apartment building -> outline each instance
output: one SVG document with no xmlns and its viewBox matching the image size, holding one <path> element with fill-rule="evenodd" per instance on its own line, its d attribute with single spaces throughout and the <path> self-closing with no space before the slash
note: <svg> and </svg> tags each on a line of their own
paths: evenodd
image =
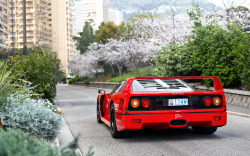
<svg viewBox="0 0 250 156">
<path fill-rule="evenodd" d="M 83 27 L 82 14 L 82 0 L 75 0 L 75 32 L 78 33 L 83 31 Z"/>
<path fill-rule="evenodd" d="M 8 4 L 9 6 L 8 0 L 0 0 L 0 51 L 3 50 L 5 50 L 9 48 L 7 41 L 8 41 L 8 37 L 9 33 L 8 34 L 9 24 L 9 19 L 8 21 L 9 15 L 9 9 Z"/>
<path fill-rule="evenodd" d="M 68 71 L 68 63 L 73 59 L 79 56 L 80 52 L 76 50 L 75 41 L 72 40 L 73 35 L 76 35 L 74 22 L 75 0 L 26 0 L 26 30 L 27 46 L 30 47 L 34 46 L 34 45 L 43 43 L 51 46 L 53 51 L 57 53 L 57 57 L 61 60 L 62 68 L 67 74 Z M 24 39 L 23 28 L 23 0 L 0 0 L 0 49 L 6 49 L 13 46 L 17 49 L 23 48 Z M 13 30 L 13 36 L 12 33 L 12 28 Z"/>
<path fill-rule="evenodd" d="M 120 11 L 116 9 L 117 10 L 113 9 L 109 9 L 109 14 L 108 18 L 109 16 L 109 21 L 115 22 L 113 23 L 117 25 L 121 24 L 122 20 L 123 22 L 123 13 Z"/>
<path fill-rule="evenodd" d="M 68 65 L 69 63 L 72 59 L 80 54 L 76 49 L 75 42 L 72 37 L 75 35 L 75 30 L 74 23 L 75 19 L 74 18 L 74 14 L 75 0 L 53 0 L 52 3 L 52 15 L 53 43 L 53 51 L 57 52 L 57 57 L 61 60 L 62 68 L 66 73 L 67 75 L 68 73 Z"/>
<path fill-rule="evenodd" d="M 30 47 L 34 46 L 36 44 L 43 42 L 48 44 L 52 46 L 52 8 L 51 4 L 52 0 L 26 0 L 26 28 L 27 46 Z M 23 0 L 13 0 L 13 5 L 9 5 L 9 10 L 13 11 L 13 19 L 11 15 L 9 18 L 10 25 L 9 29 L 9 33 L 10 31 L 11 33 L 12 25 L 14 29 L 14 39 L 12 35 L 9 35 L 9 45 L 12 45 L 14 41 L 14 44 L 15 48 L 23 48 L 23 42 L 24 44 L 23 35 Z M 13 26 L 12 24 L 12 20 L 14 21 L 14 25 Z"/>
<path fill-rule="evenodd" d="M 106 0 L 82 0 L 82 15 L 83 23 L 88 22 L 90 22 L 94 30 L 98 30 L 99 25 L 103 22 L 107 22 L 108 20 L 108 1 Z"/>
</svg>

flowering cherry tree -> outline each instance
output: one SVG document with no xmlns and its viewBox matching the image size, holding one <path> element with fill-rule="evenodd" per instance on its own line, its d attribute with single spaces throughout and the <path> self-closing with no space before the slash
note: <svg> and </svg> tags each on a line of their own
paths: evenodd
<svg viewBox="0 0 250 156">
<path fill-rule="evenodd" d="M 182 14 L 178 16 L 172 7 L 172 13 L 170 16 L 162 17 L 153 16 L 149 15 L 145 17 L 138 16 L 131 18 L 127 20 L 123 23 L 122 32 L 118 39 L 110 38 L 106 44 L 96 43 L 92 43 L 89 47 L 87 52 L 83 55 L 81 55 L 79 59 L 74 61 L 70 66 L 73 72 L 79 74 L 80 76 L 87 75 L 91 75 L 91 73 L 95 73 L 103 71 L 100 66 L 97 65 L 99 61 L 103 61 L 110 66 L 110 67 L 114 75 L 114 67 L 117 67 L 120 76 L 122 74 L 122 70 L 124 66 L 138 69 L 139 65 L 145 63 L 150 63 L 152 58 L 161 50 L 162 46 L 166 46 L 170 44 L 182 45 L 182 44 L 187 42 L 187 38 L 192 32 L 194 24 L 187 15 Z M 203 14 L 200 20 L 203 25 L 213 24 L 217 24 L 221 26 L 225 29 L 227 29 L 227 24 L 233 22 L 239 24 L 239 25 L 243 23 L 249 15 L 249 11 L 240 10 L 234 9 L 229 10 L 214 10 L 212 14 Z"/>
</svg>

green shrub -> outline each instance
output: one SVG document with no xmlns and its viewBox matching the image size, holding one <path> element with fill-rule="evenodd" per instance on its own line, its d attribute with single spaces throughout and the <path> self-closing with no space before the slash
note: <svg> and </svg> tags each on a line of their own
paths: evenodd
<svg viewBox="0 0 250 156">
<path fill-rule="evenodd" d="M 77 82 L 82 82 L 90 78 L 86 77 L 81 77 L 77 75 L 78 76 L 76 76 L 73 78 L 69 79 L 68 83 L 69 81 L 69 85 L 70 84 Z"/>
<path fill-rule="evenodd" d="M 69 84 L 71 84 L 77 82 L 81 82 L 88 83 L 94 80 L 93 78 L 85 77 L 81 77 L 77 76 L 69 80 Z"/>
<path fill-rule="evenodd" d="M 9 61 L 9 67 L 12 68 L 12 66 L 14 71 L 18 71 L 22 73 L 22 77 L 27 81 L 33 82 L 32 83 L 32 87 L 34 87 L 34 92 L 43 95 L 40 97 L 44 99 L 48 99 L 52 102 L 56 95 L 56 84 L 58 80 L 58 77 L 63 77 L 62 73 L 59 69 L 59 65 L 60 61 L 57 59 L 51 54 L 43 53 L 39 51 L 30 51 L 28 55 L 23 56 L 20 52 L 15 58 L 11 58 Z M 15 66 L 12 64 L 16 64 Z"/>
<path fill-rule="evenodd" d="M 235 56 L 236 56 L 233 61 L 234 65 L 235 65 L 234 70 L 237 71 L 237 74 L 240 78 L 241 82 L 244 86 L 246 89 L 250 90 L 250 34 L 246 32 L 241 28 L 237 25 L 231 24 L 233 25 L 228 25 L 232 39 L 230 43 L 232 51 L 231 53 Z"/>
<path fill-rule="evenodd" d="M 243 31 L 239 26 L 235 25 L 228 25 L 229 31 L 225 30 L 219 26 L 215 25 L 208 25 L 206 26 L 201 26 L 193 30 L 193 34 L 189 43 L 188 42 L 188 46 L 193 47 L 195 50 L 192 57 L 193 65 L 194 68 L 201 72 L 203 76 L 218 76 L 221 82 L 224 87 L 238 87 L 242 83 L 246 85 L 250 81 L 249 54 L 249 34 Z"/>
<path fill-rule="evenodd" d="M 14 93 L 17 89 L 15 86 L 16 83 L 15 83 L 13 79 L 16 79 L 18 76 L 18 74 L 14 74 L 12 73 L 12 69 L 7 70 L 7 65 L 6 61 L 2 61 L 4 62 L 0 62 L 0 108 L 10 94 Z"/>
<path fill-rule="evenodd" d="M 60 115 L 59 115 L 55 113 L 50 109 L 45 107 L 45 103 L 41 100 L 37 100 L 31 99 L 28 96 L 20 94 L 16 94 L 13 96 L 8 98 L 3 111 L 2 113 L 2 117 L 4 120 L 4 125 L 17 129 L 21 129 L 22 130 L 38 137 L 46 138 L 47 139 L 51 139 L 55 138 L 58 132 L 60 124 Z"/>
<path fill-rule="evenodd" d="M 170 44 L 170 45 L 166 47 L 162 47 L 162 52 L 161 52 L 154 57 L 153 60 L 155 63 L 156 64 L 154 69 L 153 71 L 153 75 L 158 76 L 190 76 L 194 74 L 194 70 L 192 66 L 191 55 L 192 57 L 193 51 L 189 48 L 188 48 L 185 46 L 180 46 L 172 44 Z"/>
<path fill-rule="evenodd" d="M 44 140 L 41 140 L 34 137 L 29 136 L 28 134 L 23 132 L 20 130 L 7 129 L 7 132 L 3 131 L 3 129 L 0 129 L 0 155 L 3 156 L 34 156 L 32 155 L 41 156 L 59 156 L 59 152 L 56 148 L 49 146 L 51 145 Z"/>
</svg>

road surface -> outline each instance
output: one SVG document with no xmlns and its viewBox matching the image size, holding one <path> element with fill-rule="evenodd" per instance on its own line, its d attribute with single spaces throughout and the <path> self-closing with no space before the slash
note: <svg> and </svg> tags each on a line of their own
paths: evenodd
<svg viewBox="0 0 250 156">
<path fill-rule="evenodd" d="M 96 105 L 97 89 L 80 86 L 57 85 L 57 95 L 56 100 L 62 110 L 65 119 L 74 137 L 81 133 L 78 144 L 84 156 L 88 152 L 89 148 L 93 147 L 92 151 L 94 151 L 96 156 L 147 156 L 192 155 L 211 155 L 229 155 L 250 156 L 250 118 L 239 117 L 239 116 L 228 115 L 228 124 L 225 126 L 220 128 L 212 135 L 200 135 L 194 134 L 190 128 L 182 130 L 151 131 L 146 131 L 146 130 L 133 133 L 133 137 L 118 139 L 112 139 L 108 126 L 104 124 L 98 124 L 96 120 Z"/>
</svg>

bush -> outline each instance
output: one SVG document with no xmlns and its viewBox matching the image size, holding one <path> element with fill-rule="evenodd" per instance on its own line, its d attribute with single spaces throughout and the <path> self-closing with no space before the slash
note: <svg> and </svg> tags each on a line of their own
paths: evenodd
<svg viewBox="0 0 250 156">
<path fill-rule="evenodd" d="M 69 85 L 70 84 L 77 82 L 83 82 L 83 81 L 88 79 L 88 77 L 81 77 L 77 75 L 78 76 L 76 76 L 73 78 L 69 79 L 68 83 L 69 81 Z"/>
<path fill-rule="evenodd" d="M 41 100 L 37 100 L 31 99 L 27 96 L 19 94 L 15 94 L 14 96 L 8 98 L 3 111 L 2 113 L 2 117 L 4 121 L 4 125 L 17 129 L 21 129 L 22 130 L 38 137 L 46 138 L 47 139 L 51 139 L 55 138 L 58 132 L 60 124 L 60 115 L 59 115 L 55 113 L 50 109 L 45 107 L 45 103 Z"/>
<path fill-rule="evenodd" d="M 69 84 L 71 84 L 77 82 L 81 82 L 88 83 L 94 80 L 93 78 L 85 77 L 84 77 L 77 76 L 69 80 Z"/>
<path fill-rule="evenodd" d="M 30 51 L 28 55 L 23 56 L 20 52 L 15 58 L 10 59 L 9 63 L 9 67 L 12 68 L 12 66 L 14 71 L 18 71 L 22 73 L 22 78 L 28 81 L 32 82 L 32 87 L 35 87 L 34 90 L 35 93 L 41 94 L 43 99 L 48 99 L 52 102 L 56 95 L 56 84 L 58 80 L 58 77 L 63 77 L 61 72 L 58 68 L 60 61 L 55 58 L 52 54 L 43 53 L 39 51 Z M 15 66 L 13 65 L 16 64 Z"/>
<path fill-rule="evenodd" d="M 8 96 L 17 90 L 17 87 L 16 89 L 15 85 L 17 83 L 13 82 L 13 79 L 16 79 L 18 76 L 18 74 L 14 74 L 12 73 L 12 69 L 7 70 L 7 65 L 6 61 L 2 61 L 4 62 L 0 62 L 0 107 L 1 107 L 3 103 L 4 103 Z"/>
<path fill-rule="evenodd" d="M 224 87 L 238 87 L 242 83 L 246 85 L 250 81 L 249 56 L 249 34 L 243 31 L 239 26 L 235 25 L 228 25 L 229 31 L 223 29 L 219 26 L 215 25 L 209 25 L 197 27 L 194 31 L 188 46 L 193 47 L 195 50 L 192 57 L 193 67 L 199 71 L 201 71 L 203 76 L 218 76 L 221 82 Z"/>
<path fill-rule="evenodd" d="M 172 44 L 170 44 L 170 45 L 166 47 L 162 47 L 162 52 L 161 52 L 154 57 L 153 60 L 155 63 L 156 64 L 154 69 L 153 71 L 153 75 L 158 76 L 190 76 L 194 74 L 195 74 L 195 72 L 192 66 L 191 55 L 192 57 L 193 52 L 192 50 L 184 45 L 185 46 L 180 46 Z"/>
<path fill-rule="evenodd" d="M 51 145 L 44 140 L 41 140 L 34 137 L 29 136 L 28 134 L 23 132 L 20 130 L 7 129 L 8 131 L 6 132 L 2 130 L 4 129 L 0 129 L 0 155 L 3 156 L 34 156 L 32 155 L 41 156 L 59 156 L 59 152 L 56 148 L 49 146 Z"/>
</svg>

